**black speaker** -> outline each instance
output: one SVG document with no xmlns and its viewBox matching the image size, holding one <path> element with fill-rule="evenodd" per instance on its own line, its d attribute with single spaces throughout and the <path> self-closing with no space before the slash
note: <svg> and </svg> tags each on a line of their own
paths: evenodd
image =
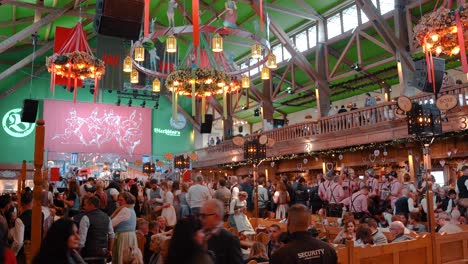
<svg viewBox="0 0 468 264">
<path fill-rule="evenodd" d="M 428 82 L 427 66 L 425 58 L 420 60 L 415 61 L 415 68 L 414 77 L 412 83 L 412 85 L 423 92 L 434 93 L 434 89 L 432 83 Z M 433 58 L 434 67 L 435 81 L 435 89 L 436 87 L 435 93 L 438 94 L 440 90 L 442 85 L 445 68 L 445 59 L 437 58 Z"/>
<path fill-rule="evenodd" d="M 210 134 L 212 129 L 213 115 L 209 114 L 205 114 L 205 122 L 201 124 L 200 131 L 200 133 L 203 133 Z"/>
<path fill-rule="evenodd" d="M 238 132 L 241 133 L 243 132 L 243 126 L 239 126 L 238 128 Z"/>
<path fill-rule="evenodd" d="M 37 114 L 38 106 L 38 102 L 37 100 L 25 99 L 23 103 L 23 105 L 21 115 L 21 122 L 31 123 L 35 123 Z"/>
<path fill-rule="evenodd" d="M 142 21 L 144 6 L 144 0 L 96 0 L 96 13 L 94 23 L 94 28 L 96 32 L 105 35 L 118 37 L 135 40 L 139 38 L 139 35 Z"/>
</svg>

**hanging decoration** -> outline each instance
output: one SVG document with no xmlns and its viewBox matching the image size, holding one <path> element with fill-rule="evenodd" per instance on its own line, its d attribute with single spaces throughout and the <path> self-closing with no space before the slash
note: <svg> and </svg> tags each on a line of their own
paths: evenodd
<svg viewBox="0 0 468 264">
<path fill-rule="evenodd" d="M 270 56 L 270 66 L 275 65 L 269 46 L 269 41 L 248 31 L 238 28 L 222 28 L 206 25 L 201 26 L 198 33 L 194 23 L 193 28 L 183 27 L 168 28 L 163 30 L 158 30 L 149 36 L 153 39 L 160 37 L 168 36 L 166 42 L 166 52 L 175 52 L 177 64 L 175 68 L 167 71 L 163 69 L 148 69 L 133 56 L 132 61 L 133 68 L 142 73 L 158 79 L 165 79 L 165 87 L 172 93 L 173 109 L 173 119 L 177 122 L 177 105 L 178 95 L 191 97 L 192 103 L 192 116 L 196 115 L 195 101 L 201 98 L 202 106 L 202 123 L 204 123 L 204 115 L 206 99 L 214 100 L 221 95 L 223 99 L 223 114 L 226 118 L 228 114 L 227 101 L 230 93 L 238 92 L 242 86 L 246 88 L 250 87 L 250 81 L 246 73 L 265 64 Z M 241 69 L 234 67 L 228 60 L 222 48 L 222 39 L 229 36 L 241 37 L 255 44 L 258 60 L 247 67 Z M 199 37 L 199 44 L 194 40 L 193 45 L 188 45 L 183 57 L 178 58 L 177 45 L 175 34 L 180 35 L 189 33 Z M 132 46 L 130 54 L 136 54 L 142 41 L 136 41 Z M 196 6 L 198 2 L 194 0 L 192 4 Z M 270 75 L 269 69 L 264 67 L 268 72 L 268 79 Z M 196 20 L 195 12 L 192 19 Z M 265 55 L 261 54 L 263 48 Z"/>
<path fill-rule="evenodd" d="M 196 48 L 197 47 L 200 45 L 200 23 L 199 18 L 200 20 L 199 13 L 199 0 L 192 0 L 192 12 L 193 32 L 193 44 Z"/>
<path fill-rule="evenodd" d="M 433 72 L 432 54 L 438 56 L 442 54 L 452 56 L 460 54 L 461 58 L 463 72 L 468 74 L 468 64 L 466 56 L 466 46 L 468 42 L 463 35 L 468 26 L 468 4 L 465 4 L 464 1 L 457 1 L 458 6 L 456 9 L 452 9 L 453 0 L 443 2 L 445 3 L 442 6 L 432 12 L 425 14 L 417 25 L 413 28 L 415 44 L 421 46 L 425 52 L 426 57 L 428 78 L 431 83 L 435 84 L 435 78 Z"/>
<path fill-rule="evenodd" d="M 78 80 L 90 79 L 94 79 L 94 103 L 97 99 L 98 89 L 98 82 L 105 73 L 105 65 L 103 61 L 94 57 L 90 47 L 86 39 L 86 35 L 83 30 L 81 23 L 78 23 L 73 29 L 69 39 L 67 41 L 62 47 L 60 51 L 46 58 L 46 66 L 51 75 L 51 91 L 54 92 L 55 82 L 55 77 L 60 76 L 68 79 L 67 84 L 67 89 L 71 90 L 72 83 L 74 87 L 74 102 L 76 102 Z M 84 52 L 79 50 L 84 49 Z"/>
</svg>

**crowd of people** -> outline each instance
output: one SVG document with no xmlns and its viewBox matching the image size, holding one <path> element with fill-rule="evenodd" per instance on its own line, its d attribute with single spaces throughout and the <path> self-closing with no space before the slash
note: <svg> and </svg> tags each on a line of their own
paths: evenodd
<svg viewBox="0 0 468 264">
<path fill-rule="evenodd" d="M 223 177 L 215 182 L 206 182 L 201 174 L 194 177 L 193 182 L 163 181 L 151 179 L 145 183 L 130 179 L 105 182 L 91 178 L 79 182 L 72 178 L 62 194 L 53 184 L 44 183 L 41 202 L 43 239 L 40 250 L 32 258 L 32 263 L 149 263 L 154 264 L 165 263 L 247 263 L 253 260 L 259 263 L 337 263 L 337 255 L 331 244 L 344 244 L 351 239 L 355 246 L 385 244 L 390 242 L 383 232 L 391 233 L 391 243 L 413 239 L 412 232 L 428 232 L 427 188 L 431 185 L 438 233 L 454 233 L 462 231 L 458 225 L 466 223 L 468 195 L 468 166 L 463 166 L 462 173 L 453 189 L 438 186 L 430 174 L 423 175 L 420 182 L 412 182 L 407 173 L 400 179 L 394 170 L 384 175 L 375 175 L 372 169 L 366 170 L 361 178 L 351 167 L 339 173 L 331 172 L 306 179 L 302 177 L 291 179 L 282 177 L 273 183 L 261 176 L 258 180 L 258 210 L 261 218 L 277 218 L 279 223 L 287 223 L 287 232 L 283 232 L 278 224 L 274 224 L 261 231 L 253 227 L 248 218 L 254 208 L 254 183 L 251 178 Z M 33 195 L 30 189 L 26 188 L 17 202 L 16 195 L 3 194 L 0 198 L 0 263 L 27 263 L 27 245 L 31 241 Z M 321 215 L 320 225 L 326 225 L 327 217 L 336 217 L 343 230 L 332 240 L 320 236 L 319 225 L 310 221 L 310 213 Z M 268 243 L 254 242 L 245 247 L 244 239 L 259 232 L 266 232 L 269 239 Z M 236 233 L 226 230 L 227 225 L 235 229 Z"/>
</svg>

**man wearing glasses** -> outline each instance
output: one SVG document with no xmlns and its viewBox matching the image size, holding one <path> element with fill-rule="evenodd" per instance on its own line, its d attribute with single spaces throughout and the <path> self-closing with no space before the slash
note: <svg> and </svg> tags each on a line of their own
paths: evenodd
<svg viewBox="0 0 468 264">
<path fill-rule="evenodd" d="M 201 208 L 199 216 L 200 216 L 206 236 L 205 237 L 208 249 L 214 253 L 215 257 L 215 264 L 239 264 L 243 263 L 242 254 L 240 248 L 240 243 L 238 238 L 225 229 L 223 227 L 224 205 L 219 200 L 211 199 L 204 202 Z"/>
</svg>

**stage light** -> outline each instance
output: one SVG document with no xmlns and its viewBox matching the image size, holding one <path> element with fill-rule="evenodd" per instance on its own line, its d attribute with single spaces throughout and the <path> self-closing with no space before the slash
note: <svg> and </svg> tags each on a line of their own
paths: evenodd
<svg viewBox="0 0 468 264">
<path fill-rule="evenodd" d="M 255 117 L 259 117 L 260 115 L 260 109 L 258 108 L 257 107 L 254 111 L 254 115 Z"/>
<path fill-rule="evenodd" d="M 245 110 L 248 109 L 247 104 L 246 106 L 245 104 L 241 106 L 241 110 Z"/>
</svg>

